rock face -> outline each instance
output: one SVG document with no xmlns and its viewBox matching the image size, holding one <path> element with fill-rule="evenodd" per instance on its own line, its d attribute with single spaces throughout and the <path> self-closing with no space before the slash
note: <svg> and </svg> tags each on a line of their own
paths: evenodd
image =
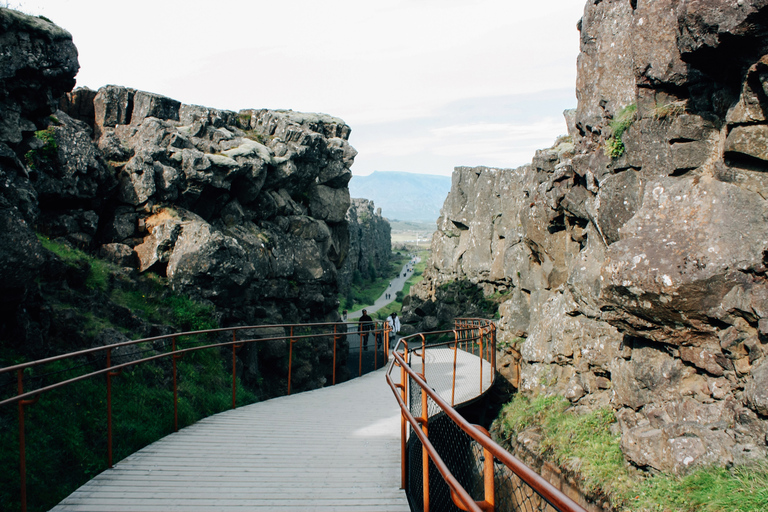
<svg viewBox="0 0 768 512">
<path fill-rule="evenodd" d="M 266 317 L 273 321 L 323 319 L 335 309 L 337 272 L 347 251 L 345 215 L 350 203 L 347 185 L 355 152 L 348 144 L 349 126 L 331 116 L 260 110 L 243 110 L 238 113 L 185 105 L 165 97 L 121 87 L 108 86 L 98 91 L 76 90 L 65 99 L 62 109 L 93 129 L 93 141 L 81 141 L 78 147 L 89 147 L 103 159 L 107 175 L 116 182 L 112 201 L 98 212 L 94 245 L 122 244 L 135 249 L 139 271 L 152 270 L 166 276 L 176 291 L 214 302 L 225 315 L 225 322 L 249 323 Z M 57 126 L 53 128 L 56 137 L 64 137 Z M 58 182 L 50 189 L 61 192 L 62 186 Z M 58 235 L 72 237 L 78 233 L 66 232 Z M 97 175 L 92 169 L 86 175 Z"/>
<path fill-rule="evenodd" d="M 24 304 L 51 256 L 41 246 L 34 231 L 59 239 L 121 265 L 166 276 L 175 292 L 215 305 L 223 326 L 337 320 L 338 273 L 350 248 L 346 216 L 351 202 L 347 186 L 356 152 L 348 143 L 350 129 L 342 120 L 325 115 L 263 110 L 224 111 L 183 104 L 167 97 L 112 85 L 96 91 L 80 89 L 70 93 L 78 67 L 77 52 L 68 33 L 43 20 L 0 8 L 0 37 L 3 43 L 0 77 L 0 219 L 2 226 L 0 297 L 4 299 L 2 332 L 38 321 L 30 317 Z M 325 377 L 311 369 L 303 382 L 293 382 L 296 389 L 320 386 Z"/>
<path fill-rule="evenodd" d="M 391 229 L 388 221 L 382 217 L 381 210 L 374 207 L 374 203 L 367 199 L 353 198 L 349 209 L 346 214 L 346 219 L 348 223 L 349 251 L 339 272 L 339 285 L 342 293 L 348 290 L 357 271 L 362 279 L 370 279 L 373 272 L 378 272 L 387 267 L 391 253 Z"/>
<path fill-rule="evenodd" d="M 531 164 L 517 169 L 457 168 L 432 243 L 433 256 L 422 284 L 414 289 L 407 312 L 422 328 L 428 315 L 416 315 L 417 310 L 440 309 L 439 292 L 447 282 L 472 282 L 488 296 L 504 294 L 500 310 L 501 371 L 524 393 L 558 393 L 569 398 L 577 408 L 613 407 L 619 420 L 625 457 L 638 467 L 680 473 L 698 465 L 739 463 L 766 456 L 767 413 L 765 392 L 768 345 L 768 158 L 765 152 L 768 129 L 768 7 L 763 1 L 710 2 L 604 0 L 587 2 L 580 26 L 581 38 L 577 85 L 578 107 L 570 116 L 570 134 L 552 148 L 537 152 Z"/>
</svg>

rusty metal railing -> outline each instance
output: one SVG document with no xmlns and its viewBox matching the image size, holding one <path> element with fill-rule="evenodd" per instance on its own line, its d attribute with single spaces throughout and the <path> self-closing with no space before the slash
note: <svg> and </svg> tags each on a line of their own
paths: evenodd
<svg viewBox="0 0 768 512">
<path fill-rule="evenodd" d="M 120 375 L 125 369 L 153 361 L 170 359 L 173 391 L 173 430 L 178 431 L 178 377 L 177 361 L 189 353 L 214 349 L 231 349 L 232 365 L 232 409 L 236 408 L 237 372 L 237 351 L 247 344 L 280 341 L 288 341 L 287 394 L 291 395 L 294 343 L 303 339 L 329 338 L 333 340 L 332 385 L 337 383 L 337 351 L 343 343 L 349 351 L 349 337 L 359 340 L 360 353 L 358 367 L 358 376 L 363 374 L 363 350 L 372 335 L 375 349 L 378 341 L 383 347 L 382 365 L 386 363 L 389 352 L 389 328 L 386 322 L 374 322 L 369 326 L 356 322 L 337 322 L 333 323 L 295 324 L 244 326 L 178 333 L 135 340 L 92 348 L 0 368 L 0 376 L 16 374 L 16 395 L 0 400 L 0 407 L 17 404 L 19 427 L 19 475 L 21 510 L 27 512 L 27 474 L 25 424 L 25 408 L 35 404 L 45 393 L 65 387 L 84 380 L 99 377 L 105 378 L 106 404 L 107 468 L 113 467 L 112 387 L 114 378 Z M 51 363 L 82 358 L 93 358 L 98 354 L 103 354 L 103 367 L 74 377 L 33 389 L 25 389 L 25 375 L 30 369 Z M 113 358 L 118 350 L 144 345 L 149 347 L 137 353 L 151 355 L 113 365 Z M 210 335 L 226 335 L 231 333 L 231 339 L 180 348 L 178 342 L 192 338 L 204 338 Z M 281 336 L 259 336 L 279 329 L 285 333 Z M 375 369 L 379 367 L 378 350 L 374 350 L 373 355 Z M 170 341 L 170 350 L 163 352 L 166 348 Z"/>
<path fill-rule="evenodd" d="M 427 512 L 431 509 L 472 511 L 519 510 L 549 512 L 585 512 L 583 508 L 492 440 L 484 428 L 470 423 L 453 408 L 478 398 L 490 388 L 495 377 L 495 325 L 490 320 L 456 319 L 455 330 L 417 334 L 400 339 L 394 350 L 386 377 L 401 410 L 401 487 L 406 490 L 412 510 Z M 461 391 L 472 388 L 472 393 Z"/>
</svg>

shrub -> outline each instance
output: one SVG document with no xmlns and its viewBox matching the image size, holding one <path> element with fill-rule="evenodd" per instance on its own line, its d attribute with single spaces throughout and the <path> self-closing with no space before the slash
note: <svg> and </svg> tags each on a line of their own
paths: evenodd
<svg viewBox="0 0 768 512">
<path fill-rule="evenodd" d="M 625 147 L 622 138 L 623 133 L 627 130 L 636 119 L 637 104 L 630 104 L 623 108 L 610 123 L 613 134 L 606 141 L 605 154 L 612 158 L 619 158 L 625 151 Z"/>
</svg>

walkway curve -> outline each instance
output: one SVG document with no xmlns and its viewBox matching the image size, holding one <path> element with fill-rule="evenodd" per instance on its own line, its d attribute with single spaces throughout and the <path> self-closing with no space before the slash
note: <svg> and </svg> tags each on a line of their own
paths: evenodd
<svg viewBox="0 0 768 512">
<path fill-rule="evenodd" d="M 390 285 L 380 297 L 376 299 L 373 305 L 365 307 L 369 314 L 377 311 L 395 300 L 396 293 L 404 288 L 405 282 L 413 275 L 412 271 L 416 264 L 421 261 L 421 257 L 415 256 L 404 265 L 397 277 L 393 278 Z M 349 313 L 347 319 L 351 320 L 359 318 L 362 314 L 362 309 Z M 389 298 L 386 297 L 389 293 Z"/>
<path fill-rule="evenodd" d="M 224 511 L 384 511 L 410 511 L 404 492 L 400 488 L 400 412 L 381 370 L 335 386 L 273 399 L 211 416 L 160 440 L 131 455 L 80 488 L 54 508 L 52 512 L 79 511 L 99 512 Z"/>
</svg>

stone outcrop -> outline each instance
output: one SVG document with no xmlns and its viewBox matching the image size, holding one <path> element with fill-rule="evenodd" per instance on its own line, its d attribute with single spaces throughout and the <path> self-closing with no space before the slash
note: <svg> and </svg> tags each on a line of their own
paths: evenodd
<svg viewBox="0 0 768 512">
<path fill-rule="evenodd" d="M 225 322 L 249 322 L 267 318 L 272 321 L 322 319 L 335 309 L 337 271 L 347 251 L 345 214 L 349 206 L 348 180 L 355 151 L 348 144 L 349 127 L 340 120 L 329 116 L 280 111 L 244 110 L 238 113 L 182 104 L 166 97 L 122 87 L 108 86 L 96 92 L 78 89 L 64 100 L 57 118 L 81 117 L 76 122 L 93 128 L 93 140 L 78 140 L 80 151 L 96 154 L 94 166 L 85 166 L 81 174 L 92 179 L 102 173 L 115 183 L 109 204 L 94 212 L 93 233 L 72 230 L 55 235 L 88 240 L 89 249 L 118 244 L 134 249 L 140 272 L 151 270 L 167 277 L 176 291 L 213 302 L 225 315 Z M 58 194 L 66 191 L 68 174 L 56 180 L 46 175 L 50 190 Z M 52 126 L 55 139 L 70 140 L 60 127 Z M 57 160 L 50 165 L 58 170 L 63 159 L 61 142 Z M 97 197 L 106 197 L 95 187 L 91 187 Z M 51 230 L 50 224 L 42 224 L 41 230 Z"/>
<path fill-rule="evenodd" d="M 579 25 L 581 40 L 577 85 L 578 109 L 568 114 L 570 133 L 551 148 L 537 152 L 530 164 L 517 169 L 457 168 L 432 243 L 433 257 L 404 314 L 420 328 L 426 327 L 427 310 L 440 310 L 440 291 L 450 282 L 472 283 L 487 295 L 505 298 L 499 309 L 500 370 L 523 393 L 557 393 L 569 398 L 577 410 L 608 406 L 615 410 L 621 429 L 621 442 L 626 458 L 637 467 L 680 474 L 698 465 L 741 463 L 767 456 L 768 419 L 765 392 L 768 345 L 768 159 L 765 153 L 768 104 L 768 6 L 763 2 L 589 0 Z"/>
<path fill-rule="evenodd" d="M 164 277 L 177 293 L 214 305 L 223 326 L 337 320 L 338 273 L 350 248 L 346 216 L 350 205 L 348 184 L 356 151 L 348 144 L 350 129 L 342 120 L 327 115 L 265 110 L 224 111 L 186 104 L 163 96 L 119 86 L 72 90 L 79 64 L 71 35 L 45 20 L 0 8 L 0 38 L 3 42 L 0 77 L 0 218 L 2 229 L 0 296 L 4 302 L 1 332 L 19 332 L 19 325 L 30 326 L 44 339 L 46 327 L 32 312 L 44 307 L 36 279 L 47 272 L 55 257 L 43 249 L 34 231 L 144 273 L 149 271 Z M 300 372 L 294 389 L 317 387 L 324 381 L 323 370 L 312 369 Z M 329 347 L 316 346 L 314 358 L 325 361 Z M 35 308 L 27 301 L 34 294 Z"/>
<path fill-rule="evenodd" d="M 381 208 L 375 208 L 373 202 L 367 199 L 353 198 L 349 209 L 346 214 L 346 218 L 348 225 L 349 251 L 339 272 L 339 285 L 342 293 L 348 291 L 357 271 L 362 279 L 372 279 L 371 273 L 378 273 L 388 268 L 391 252 L 391 228 L 388 221 L 382 217 Z"/>
</svg>

